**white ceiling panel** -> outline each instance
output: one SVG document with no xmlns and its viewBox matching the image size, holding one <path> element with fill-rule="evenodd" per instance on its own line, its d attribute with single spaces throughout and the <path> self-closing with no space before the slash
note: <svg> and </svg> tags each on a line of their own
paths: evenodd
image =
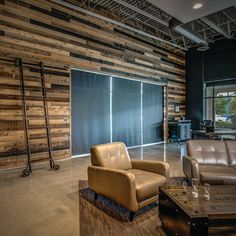
<svg viewBox="0 0 236 236">
<path fill-rule="evenodd" d="M 184 23 L 186 23 L 208 15 L 214 13 L 232 6 L 236 5 L 236 0 L 147 0 L 158 7 L 167 13 Z M 198 9 L 193 9 L 193 5 L 197 3 L 201 3 L 203 4 L 202 8 Z"/>
</svg>

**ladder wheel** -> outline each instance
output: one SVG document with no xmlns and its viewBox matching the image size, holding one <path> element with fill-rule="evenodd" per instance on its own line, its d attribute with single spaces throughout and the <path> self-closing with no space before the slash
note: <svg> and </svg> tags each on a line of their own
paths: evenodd
<svg viewBox="0 0 236 236">
<path fill-rule="evenodd" d="M 60 167 L 58 164 L 54 164 L 53 166 L 53 170 L 56 171 L 57 171 L 61 168 Z"/>
<path fill-rule="evenodd" d="M 24 171 L 23 169 L 22 176 L 23 177 L 29 176 L 30 172 L 29 170 L 25 169 Z"/>
</svg>

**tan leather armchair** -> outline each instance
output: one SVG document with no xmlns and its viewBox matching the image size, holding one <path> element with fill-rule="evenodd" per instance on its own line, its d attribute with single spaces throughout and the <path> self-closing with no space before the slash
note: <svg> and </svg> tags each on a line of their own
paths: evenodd
<svg viewBox="0 0 236 236">
<path fill-rule="evenodd" d="M 169 175 L 169 166 L 166 162 L 154 161 L 130 160 L 125 144 L 121 142 L 116 142 L 114 143 L 104 144 L 93 146 L 91 149 L 91 158 L 92 166 L 88 166 L 88 178 L 89 186 L 95 193 L 95 201 L 98 193 L 109 198 L 126 208 L 130 211 L 130 220 L 133 221 L 134 214 L 137 210 L 157 200 L 158 198 L 159 186 L 164 185 Z"/>
</svg>

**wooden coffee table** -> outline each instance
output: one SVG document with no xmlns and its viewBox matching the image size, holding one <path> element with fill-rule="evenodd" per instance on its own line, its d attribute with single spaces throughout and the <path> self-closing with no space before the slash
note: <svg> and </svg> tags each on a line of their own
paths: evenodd
<svg viewBox="0 0 236 236">
<path fill-rule="evenodd" d="M 199 186 L 199 199 L 192 198 L 192 188 L 188 187 L 187 194 L 183 194 L 183 187 L 160 187 L 159 204 L 159 214 L 163 227 L 168 235 L 183 236 L 206 236 L 211 229 L 220 227 L 231 228 L 236 229 L 236 185 L 225 185 L 221 186 L 211 186 L 211 200 L 205 200 L 203 196 L 203 187 Z"/>
</svg>

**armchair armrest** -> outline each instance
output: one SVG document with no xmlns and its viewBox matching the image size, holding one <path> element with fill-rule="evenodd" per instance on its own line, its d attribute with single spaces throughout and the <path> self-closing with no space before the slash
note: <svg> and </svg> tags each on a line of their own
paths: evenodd
<svg viewBox="0 0 236 236">
<path fill-rule="evenodd" d="M 88 179 L 89 187 L 94 191 L 99 194 L 103 195 L 115 201 L 129 210 L 134 212 L 138 210 L 138 204 L 136 196 L 135 178 L 134 174 L 123 170 L 111 169 L 95 166 L 88 166 Z"/>
<path fill-rule="evenodd" d="M 193 178 L 198 178 L 198 180 L 200 176 L 199 175 L 199 164 L 197 160 L 192 157 L 188 156 L 183 156 L 183 171 L 186 176 L 190 182 L 192 179 Z"/>
<path fill-rule="evenodd" d="M 166 177 L 167 178 L 169 178 L 169 164 L 165 162 L 161 161 L 157 161 L 143 160 L 131 160 L 133 170 L 134 169 L 139 169 L 141 170 L 150 172 L 162 175 Z"/>
</svg>

